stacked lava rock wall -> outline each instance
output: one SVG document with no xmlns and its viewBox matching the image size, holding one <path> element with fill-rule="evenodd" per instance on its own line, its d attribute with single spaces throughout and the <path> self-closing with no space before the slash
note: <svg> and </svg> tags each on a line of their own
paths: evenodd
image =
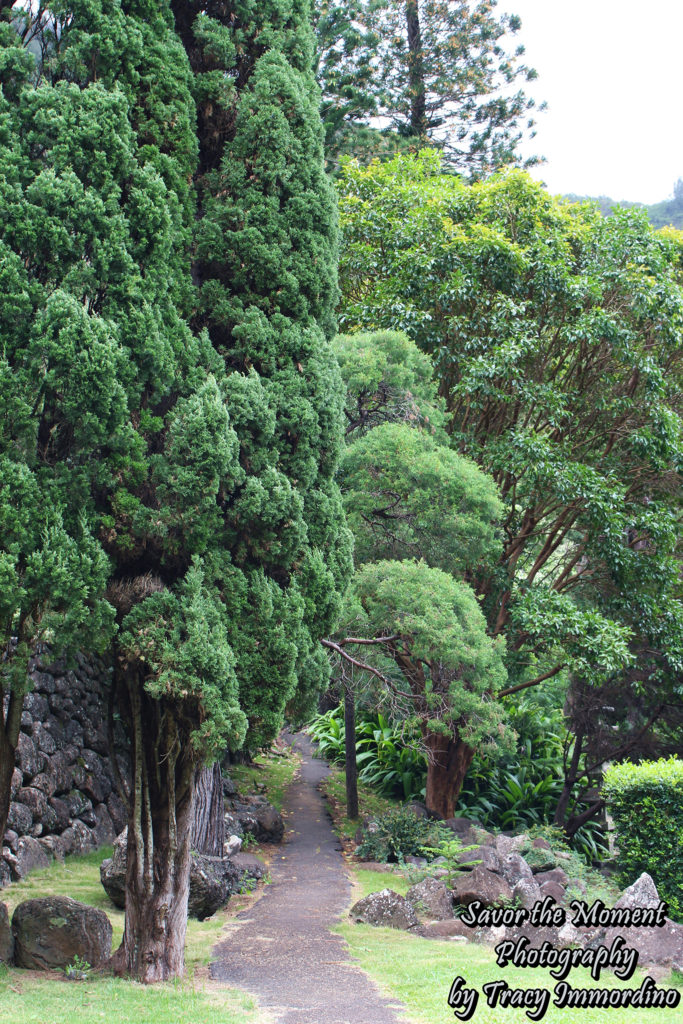
<svg viewBox="0 0 683 1024">
<path fill-rule="evenodd" d="M 116 789 L 110 763 L 107 735 L 107 698 L 111 668 L 100 658 L 77 656 L 75 666 L 69 669 L 65 662 L 44 654 L 30 662 L 32 689 L 25 698 L 12 787 L 12 801 L 8 825 L 0 858 L 0 887 L 23 876 L 31 869 L 48 863 L 51 857 L 86 852 L 111 841 L 126 825 L 125 809 Z M 123 749 L 123 737 L 117 727 L 115 734 L 117 749 Z"/>
</svg>

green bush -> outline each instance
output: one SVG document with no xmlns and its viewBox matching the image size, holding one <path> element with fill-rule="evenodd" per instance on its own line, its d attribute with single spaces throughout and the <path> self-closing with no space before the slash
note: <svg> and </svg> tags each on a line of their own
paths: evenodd
<svg viewBox="0 0 683 1024">
<path fill-rule="evenodd" d="M 661 898 L 669 904 L 670 917 L 683 921 L 683 761 L 672 758 L 637 764 L 625 762 L 606 769 L 603 791 L 609 810 L 614 820 L 621 882 L 629 885 L 644 871 L 653 877 Z"/>
<path fill-rule="evenodd" d="M 467 774 L 456 810 L 457 815 L 475 819 L 489 829 L 520 831 L 550 825 L 563 787 L 563 758 L 565 733 L 562 713 L 559 708 L 544 708 L 531 699 L 523 699 L 508 708 L 509 721 L 518 736 L 516 748 L 511 754 L 477 753 Z M 383 795 L 400 800 L 425 799 L 426 762 L 418 737 L 399 725 L 392 725 L 381 712 L 364 711 L 357 715 L 356 744 L 359 779 Z M 318 744 L 320 754 L 332 762 L 343 764 L 345 754 L 343 705 L 315 717 L 307 729 Z M 590 820 L 573 836 L 572 845 L 589 864 L 601 860 L 607 852 L 601 821 Z M 578 813 L 585 806 L 579 803 L 575 809 Z"/>
<path fill-rule="evenodd" d="M 431 820 L 418 818 L 413 812 L 407 809 L 399 808 L 378 816 L 362 828 L 363 838 L 356 852 L 362 858 L 383 862 L 397 861 L 402 864 L 407 856 L 424 856 L 426 849 L 438 846 L 444 839 L 446 834 L 452 835 L 448 830 Z"/>
</svg>

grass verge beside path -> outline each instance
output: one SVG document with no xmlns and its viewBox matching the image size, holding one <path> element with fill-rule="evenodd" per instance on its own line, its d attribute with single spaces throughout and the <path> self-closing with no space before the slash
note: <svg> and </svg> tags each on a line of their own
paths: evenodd
<svg viewBox="0 0 683 1024">
<path fill-rule="evenodd" d="M 446 1003 L 453 979 L 458 976 L 464 977 L 468 988 L 476 988 L 481 994 L 471 1024 L 528 1024 L 529 1019 L 522 1008 L 489 1008 L 482 990 L 482 985 L 500 978 L 506 981 L 511 989 L 543 987 L 552 990 L 557 983 L 544 969 L 527 970 L 496 967 L 493 950 L 472 944 L 426 940 L 393 929 L 343 923 L 337 930 L 347 943 L 351 954 L 387 995 L 403 1001 L 413 1024 L 450 1024 L 457 1019 Z M 680 1024 L 683 1019 L 683 1003 L 674 1009 L 559 1009 L 553 1006 L 551 1001 L 543 1024 L 615 1024 Z M 644 975 L 640 970 L 628 982 L 620 982 L 608 971 L 596 983 L 585 969 L 573 969 L 566 980 L 575 988 L 638 988 Z M 670 987 L 670 982 L 657 982 L 657 988 Z"/>
<path fill-rule="evenodd" d="M 682 1000 L 678 1007 L 669 1009 L 613 1008 L 558 1008 L 552 1005 L 556 982 L 545 969 L 498 968 L 493 948 L 472 943 L 430 940 L 392 929 L 353 924 L 346 918 L 335 930 L 346 940 L 351 955 L 387 996 L 403 1002 L 411 1024 L 451 1024 L 458 1019 L 446 1002 L 454 977 L 464 977 L 467 988 L 476 988 L 479 996 L 471 1024 L 529 1024 L 525 1009 L 518 1007 L 488 1007 L 483 985 L 499 979 L 505 980 L 510 989 L 547 988 L 552 994 L 543 1020 L 544 1024 L 622 1024 L 683 1024 L 683 978 L 677 976 L 656 983 L 658 989 L 676 987 L 681 991 Z M 354 901 L 385 887 L 404 895 L 412 882 L 407 872 L 398 868 L 385 872 L 370 870 L 347 858 L 354 883 Z M 337 832 L 343 837 L 353 836 L 358 824 L 347 819 L 343 773 L 333 767 L 333 774 L 323 783 Z M 646 972 L 639 969 L 629 981 L 621 982 L 608 970 L 595 982 L 586 969 L 573 969 L 565 980 L 574 988 L 588 989 L 639 988 Z M 366 790 L 360 797 L 361 815 L 376 814 L 395 804 Z"/>
<path fill-rule="evenodd" d="M 59 972 L 38 972 L 0 966 L 0 1022 L 10 1024 L 98 1024 L 104 1021 L 120 1024 L 267 1024 L 266 1018 L 259 1014 L 254 1000 L 245 993 L 210 983 L 206 969 L 212 948 L 237 907 L 238 897 L 233 897 L 227 908 L 203 922 L 189 919 L 186 946 L 187 978 L 150 987 L 92 972 L 86 982 L 70 982 Z M 123 930 L 124 914 L 112 906 L 99 881 L 99 864 L 111 852 L 104 848 L 81 857 L 68 857 L 63 865 L 55 861 L 49 868 L 31 873 L 26 879 L 0 892 L 0 899 L 7 903 L 10 913 L 24 900 L 49 895 L 69 896 L 105 911 L 113 926 L 113 949 L 119 944 Z"/>
<path fill-rule="evenodd" d="M 0 1024 L 97 1024 L 114 1021 L 118 1024 L 270 1024 L 272 1018 L 259 1009 L 253 999 L 246 993 L 210 982 L 207 968 L 212 948 L 224 934 L 233 917 L 252 897 L 233 896 L 228 906 L 205 921 L 188 920 L 186 944 L 186 978 L 163 984 L 148 986 L 91 972 L 87 982 L 68 982 L 61 972 L 35 972 L 0 966 Z M 1 891 L 0 900 L 7 903 L 10 915 L 19 903 L 28 899 L 50 895 L 68 896 L 105 911 L 113 926 L 113 950 L 119 945 L 123 933 L 124 913 L 113 907 L 100 883 L 99 868 L 101 861 L 112 854 L 110 849 L 102 849 L 81 857 L 68 857 L 63 864 L 56 862 Z M 240 791 L 246 792 L 258 787 L 276 808 L 281 809 L 284 793 L 294 777 L 300 762 L 299 757 L 283 744 L 261 756 L 251 765 L 233 766 L 229 773 Z"/>
</svg>

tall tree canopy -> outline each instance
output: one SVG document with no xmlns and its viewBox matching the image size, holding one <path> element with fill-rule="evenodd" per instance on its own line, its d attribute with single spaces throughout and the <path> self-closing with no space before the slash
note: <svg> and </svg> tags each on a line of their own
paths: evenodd
<svg viewBox="0 0 683 1024">
<path fill-rule="evenodd" d="M 116 613 L 118 629 L 114 642 L 117 698 L 131 737 L 126 925 L 116 964 L 147 982 L 182 972 L 189 866 L 192 784 L 195 766 L 229 745 L 266 743 L 279 728 L 287 701 L 303 701 L 326 682 L 327 662 L 316 640 L 331 629 L 350 562 L 350 545 L 334 477 L 341 439 L 342 387 L 328 344 L 336 296 L 336 207 L 322 168 L 322 137 L 312 65 L 313 42 L 306 3 L 206 4 L 72 0 L 43 6 L 3 27 L 3 157 L 8 163 L 2 232 L 15 302 L 12 323 L 5 321 L 7 370 L 12 398 L 10 456 L 37 467 L 68 509 L 67 531 L 96 534 L 90 562 L 81 567 L 82 604 L 109 578 L 102 630 Z M 17 558 L 30 558 L 30 537 L 16 545 Z"/>
<path fill-rule="evenodd" d="M 566 668 L 576 678 L 593 685 L 621 678 L 623 687 L 643 686 L 644 677 L 658 689 L 661 706 L 680 685 L 683 648 L 677 545 L 680 532 L 681 421 L 683 317 L 680 235 L 653 232 L 642 213 L 623 213 L 604 221 L 595 209 L 555 200 L 521 172 L 512 172 L 471 187 L 442 172 L 434 152 L 368 168 L 350 167 L 343 182 L 341 203 L 345 240 L 341 274 L 344 293 L 341 321 L 347 329 L 404 329 L 431 357 L 450 417 L 451 444 L 495 477 L 505 504 L 503 554 L 475 580 L 493 634 L 508 637 L 509 692 L 536 684 Z"/>
<path fill-rule="evenodd" d="M 318 76 L 323 92 L 323 115 L 329 154 L 379 155 L 388 147 L 400 148 L 406 143 L 423 145 L 429 141 L 442 147 L 450 164 L 465 174 L 480 177 L 494 169 L 518 161 L 517 146 L 522 139 L 533 134 L 535 101 L 524 92 L 524 84 L 536 78 L 536 72 L 523 63 L 524 48 L 512 40 L 522 26 L 519 17 L 496 13 L 496 0 L 400 0 L 354 0 L 342 5 L 322 0 L 315 4 L 318 45 Z"/>
<path fill-rule="evenodd" d="M 502 509 L 495 485 L 473 462 L 450 449 L 443 425 L 442 402 L 436 397 L 425 357 L 405 335 L 389 331 L 338 337 L 334 343 L 347 387 L 348 445 L 339 470 L 344 503 L 354 537 L 356 569 L 334 640 L 324 642 L 347 664 L 367 668 L 370 678 L 379 683 L 378 700 L 389 704 L 394 716 L 418 728 L 427 758 L 426 800 L 429 809 L 445 817 L 452 816 L 464 777 L 476 750 L 506 744 L 503 711 L 493 698 L 505 682 L 504 641 L 487 636 L 486 621 L 471 585 L 480 564 L 494 560 L 501 546 L 496 523 Z"/>
</svg>

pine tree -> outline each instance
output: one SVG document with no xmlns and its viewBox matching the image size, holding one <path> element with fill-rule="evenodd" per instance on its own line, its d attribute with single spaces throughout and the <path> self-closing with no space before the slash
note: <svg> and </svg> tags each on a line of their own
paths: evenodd
<svg viewBox="0 0 683 1024">
<path fill-rule="evenodd" d="M 533 137 L 535 101 L 526 94 L 524 84 L 536 78 L 536 72 L 523 63 L 524 46 L 510 46 L 522 24 L 517 16 L 496 13 L 497 0 L 349 0 L 342 5 L 320 0 L 315 4 L 319 56 L 318 77 L 322 87 L 327 149 L 332 160 L 347 152 L 363 159 L 430 143 L 442 148 L 451 168 L 475 178 L 508 164 L 521 162 L 517 149 L 522 138 Z M 539 162 L 531 157 L 524 166 Z"/>
</svg>

